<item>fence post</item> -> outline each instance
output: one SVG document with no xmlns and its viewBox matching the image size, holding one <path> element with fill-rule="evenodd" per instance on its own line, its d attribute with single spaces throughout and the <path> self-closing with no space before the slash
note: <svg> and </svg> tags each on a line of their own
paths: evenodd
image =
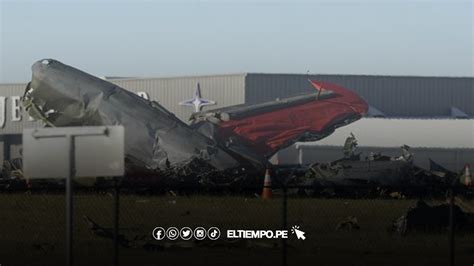
<svg viewBox="0 0 474 266">
<path fill-rule="evenodd" d="M 454 206 L 455 197 L 454 188 L 451 186 L 449 194 L 449 264 L 450 266 L 454 266 L 455 256 L 455 227 Z"/>
<path fill-rule="evenodd" d="M 66 135 L 67 140 L 69 153 L 68 168 L 68 173 L 65 181 L 66 189 L 65 193 L 66 201 L 66 266 L 72 266 L 74 261 L 73 256 L 73 229 L 74 225 L 73 214 L 73 195 L 74 185 L 73 178 L 75 175 L 75 149 L 74 136 L 70 135 Z"/>
<path fill-rule="evenodd" d="M 288 230 L 287 221 L 287 188 L 285 184 L 283 184 L 283 195 L 282 214 L 282 225 L 283 229 L 281 230 Z M 282 239 L 282 265 L 285 266 L 287 265 L 287 239 L 283 238 Z"/>
<path fill-rule="evenodd" d="M 120 194 L 118 182 L 118 177 L 114 177 L 114 197 L 113 208 L 114 216 L 113 214 L 114 224 L 114 245 L 113 260 L 113 264 L 114 266 L 118 266 L 118 262 L 119 244 L 118 235 L 119 237 L 119 192 Z"/>
</svg>

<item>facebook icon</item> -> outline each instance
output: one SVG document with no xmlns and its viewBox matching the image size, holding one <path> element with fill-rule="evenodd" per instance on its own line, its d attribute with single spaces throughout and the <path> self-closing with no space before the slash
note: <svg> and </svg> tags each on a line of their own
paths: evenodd
<svg viewBox="0 0 474 266">
<path fill-rule="evenodd" d="M 164 239 L 165 235 L 165 231 L 164 228 L 160 227 L 156 227 L 153 231 L 152 234 L 154 239 L 159 240 L 160 240 Z"/>
</svg>

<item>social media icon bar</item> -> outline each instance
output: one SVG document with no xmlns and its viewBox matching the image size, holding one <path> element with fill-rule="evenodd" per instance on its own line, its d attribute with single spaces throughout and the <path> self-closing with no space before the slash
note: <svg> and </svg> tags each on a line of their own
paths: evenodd
<svg viewBox="0 0 474 266">
<path fill-rule="evenodd" d="M 155 240 L 162 240 L 166 237 L 169 240 L 175 240 L 179 238 L 183 240 L 189 240 L 193 238 L 193 237 L 197 240 L 202 240 L 207 237 L 211 240 L 215 240 L 219 239 L 221 234 L 220 230 L 216 227 L 212 227 L 206 230 L 204 227 L 196 227 L 194 230 L 189 227 L 182 227 L 180 230 L 176 227 L 170 227 L 165 230 L 163 227 L 157 227 L 152 231 L 152 235 Z"/>
<path fill-rule="evenodd" d="M 170 240 L 176 240 L 179 236 L 179 230 L 175 227 L 169 227 L 166 231 L 166 237 Z"/>
<path fill-rule="evenodd" d="M 202 240 L 207 237 L 205 236 L 207 235 L 206 230 L 202 227 L 199 227 L 195 228 L 194 232 L 194 236 L 196 240 Z"/>
<path fill-rule="evenodd" d="M 152 234 L 154 239 L 159 240 L 161 240 L 165 238 L 165 232 L 164 228 L 160 227 L 156 227 L 153 231 Z"/>
<path fill-rule="evenodd" d="M 217 240 L 220 236 L 220 231 L 219 229 L 215 227 L 212 227 L 208 229 L 207 234 L 209 238 L 209 239 L 213 240 Z"/>
<path fill-rule="evenodd" d="M 193 232 L 191 228 L 187 227 L 182 227 L 180 231 L 180 235 L 181 239 L 186 240 L 188 240 L 192 238 L 193 236 Z"/>
</svg>

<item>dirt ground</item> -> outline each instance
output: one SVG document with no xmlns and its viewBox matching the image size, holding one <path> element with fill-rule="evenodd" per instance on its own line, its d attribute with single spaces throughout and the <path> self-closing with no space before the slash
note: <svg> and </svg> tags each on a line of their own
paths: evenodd
<svg viewBox="0 0 474 266">
<path fill-rule="evenodd" d="M 122 194 L 120 200 L 120 232 L 136 246 L 131 248 L 120 247 L 119 265 L 283 265 L 282 241 L 278 239 L 259 239 L 230 241 L 225 238 L 225 229 L 281 229 L 283 221 L 283 206 L 281 197 L 266 201 L 249 196 L 144 196 Z M 290 198 L 288 202 L 287 229 L 298 224 L 306 233 L 306 240 L 302 241 L 290 234 L 287 249 L 287 265 L 448 265 L 449 250 L 447 229 L 443 228 L 434 232 L 418 232 L 403 236 L 395 234 L 389 230 L 393 220 L 404 214 L 409 206 L 413 206 L 417 200 L 363 199 L 336 199 Z M 64 195 L 58 194 L 13 193 L 0 195 L 0 265 L 64 265 L 64 240 L 65 236 Z M 87 216 L 105 228 L 111 228 L 113 223 L 112 195 L 105 193 L 83 193 L 75 195 L 74 252 L 76 265 L 112 265 L 112 240 L 94 235 L 83 217 Z M 219 241 L 157 241 L 152 239 L 151 232 L 156 226 L 167 227 L 217 227 L 223 232 Z M 455 239 L 456 265 L 472 265 L 474 261 L 474 232 L 458 231 Z M 339 223 L 347 220 L 349 216 L 356 217 L 359 229 L 337 229 Z M 146 249 L 147 244 L 156 245 Z"/>
</svg>

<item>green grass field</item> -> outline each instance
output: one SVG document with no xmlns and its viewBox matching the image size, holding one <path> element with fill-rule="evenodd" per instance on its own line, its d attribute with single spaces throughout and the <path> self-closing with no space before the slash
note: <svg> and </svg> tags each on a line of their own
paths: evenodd
<svg viewBox="0 0 474 266">
<path fill-rule="evenodd" d="M 299 225 L 306 232 L 307 240 L 301 241 L 292 236 L 288 240 L 288 265 L 306 265 L 309 260 L 315 265 L 448 265 L 448 230 L 399 236 L 388 231 L 393 220 L 404 214 L 408 207 L 415 204 L 415 200 L 344 199 L 290 198 L 288 202 L 288 226 Z M 240 196 L 151 196 L 121 195 L 120 208 L 120 232 L 130 239 L 145 236 L 151 243 L 151 231 L 157 226 L 219 227 L 224 235 L 226 229 L 279 229 L 282 225 L 282 199 L 276 198 L 268 202 L 257 198 Z M 64 195 L 38 194 L 0 194 L 0 265 L 64 265 Z M 158 251 L 147 251 L 141 248 L 120 248 L 120 265 L 281 265 L 281 240 L 244 240 L 232 243 L 222 240 L 214 242 L 168 241 L 165 249 Z M 79 265 L 111 265 L 112 241 L 93 234 L 82 217 L 86 215 L 104 227 L 112 227 L 112 197 L 107 194 L 88 193 L 75 195 L 75 256 Z M 456 238 L 456 265 L 472 265 L 474 261 L 474 233 L 457 233 Z M 350 216 L 356 216 L 360 226 L 360 230 L 344 231 L 336 230 L 336 225 Z"/>
</svg>

